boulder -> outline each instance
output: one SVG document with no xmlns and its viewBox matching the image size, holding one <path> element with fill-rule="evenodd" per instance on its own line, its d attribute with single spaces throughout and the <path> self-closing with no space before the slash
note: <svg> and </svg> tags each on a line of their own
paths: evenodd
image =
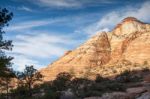
<svg viewBox="0 0 150 99">
<path fill-rule="evenodd" d="M 137 87 L 133 88 L 128 88 L 126 91 L 127 93 L 132 94 L 138 94 L 142 93 L 146 91 L 146 88 L 144 87 Z"/>
<path fill-rule="evenodd" d="M 83 98 L 86 99 L 102 99 L 99 97 L 85 97 L 87 98 Z"/>
<path fill-rule="evenodd" d="M 150 92 L 150 83 L 146 83 L 148 82 L 144 83 L 143 85 L 148 92 Z"/>
<path fill-rule="evenodd" d="M 150 83 L 150 74 L 145 76 L 144 77 L 144 82 Z"/>
<path fill-rule="evenodd" d="M 72 91 L 69 89 L 69 90 L 61 92 L 61 94 L 60 99 L 76 99 L 76 98 Z"/>
<path fill-rule="evenodd" d="M 123 92 L 115 92 L 111 93 L 107 93 L 103 94 L 101 98 L 99 99 L 131 99 L 127 93 Z"/>
<path fill-rule="evenodd" d="M 135 99 L 150 99 L 150 93 L 148 92 L 144 93 L 139 97 Z"/>
</svg>

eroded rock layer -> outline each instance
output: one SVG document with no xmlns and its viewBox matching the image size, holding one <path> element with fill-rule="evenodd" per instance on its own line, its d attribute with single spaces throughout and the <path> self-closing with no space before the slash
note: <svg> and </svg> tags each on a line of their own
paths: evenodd
<svg viewBox="0 0 150 99">
<path fill-rule="evenodd" d="M 62 57 L 48 66 L 48 67 L 41 70 L 40 71 L 45 77 L 44 76 L 44 81 L 48 81 L 54 79 L 58 73 L 63 72 L 68 72 L 73 70 L 76 74 L 77 76 L 86 70 L 84 69 L 89 67 L 92 68 L 98 67 L 106 65 L 106 66 L 110 64 L 115 64 L 122 60 L 127 60 L 131 62 L 132 63 L 137 63 L 141 64 L 146 61 L 150 63 L 150 24 L 146 24 L 132 17 L 127 17 L 129 18 L 126 18 L 119 24 L 110 32 L 103 32 L 95 35 L 82 45 L 74 50 L 66 52 Z"/>
</svg>

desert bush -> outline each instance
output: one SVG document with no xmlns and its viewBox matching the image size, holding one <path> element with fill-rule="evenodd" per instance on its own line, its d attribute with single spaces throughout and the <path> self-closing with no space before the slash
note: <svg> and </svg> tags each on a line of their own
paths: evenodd
<svg viewBox="0 0 150 99">
<path fill-rule="evenodd" d="M 71 88 L 73 92 L 77 97 L 81 97 L 81 98 L 85 97 L 88 92 L 89 94 L 90 88 L 93 82 L 90 80 L 82 78 L 76 78 L 72 80 L 71 83 Z"/>
<path fill-rule="evenodd" d="M 142 69 L 142 72 L 150 72 L 150 69 L 148 67 L 144 67 L 146 68 Z"/>
<path fill-rule="evenodd" d="M 109 80 L 108 78 L 105 78 L 101 76 L 98 74 L 96 76 L 95 82 L 103 82 Z"/>
<path fill-rule="evenodd" d="M 135 71 L 130 72 L 132 71 L 124 71 L 123 73 L 117 76 L 116 76 L 115 80 L 121 83 L 126 83 L 133 82 L 137 82 L 141 81 L 142 78 L 133 73 Z"/>
<path fill-rule="evenodd" d="M 149 65 L 148 61 L 144 61 L 143 64 L 144 66 L 148 66 Z"/>
<path fill-rule="evenodd" d="M 55 89 L 57 91 L 62 91 L 68 89 L 69 86 L 71 81 L 72 76 L 68 73 L 64 72 L 59 74 L 58 74 L 56 78 L 52 83 L 52 85 Z"/>
<path fill-rule="evenodd" d="M 105 81 L 96 83 L 92 86 L 92 90 L 96 90 L 101 92 L 102 93 L 116 91 L 124 91 L 125 89 L 125 88 L 124 84 L 121 83 L 116 81 L 110 80 Z"/>
<path fill-rule="evenodd" d="M 104 78 L 99 75 L 97 75 L 96 78 L 96 80 L 94 81 L 86 79 L 80 78 L 73 79 L 71 83 L 72 85 L 72 87 L 71 87 L 75 95 L 81 98 L 93 96 L 101 96 L 103 93 L 115 91 L 124 91 L 126 89 L 124 85 L 124 84 L 121 83 L 113 80 L 107 79 L 109 78 Z"/>
</svg>

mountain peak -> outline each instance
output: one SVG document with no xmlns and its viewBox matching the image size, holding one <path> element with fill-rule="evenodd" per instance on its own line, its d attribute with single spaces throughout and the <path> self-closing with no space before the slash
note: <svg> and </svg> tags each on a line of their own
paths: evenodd
<svg viewBox="0 0 150 99">
<path fill-rule="evenodd" d="M 110 76 L 118 74 L 125 70 L 133 70 L 134 67 L 136 69 L 134 65 L 132 67 L 131 65 L 136 63 L 141 64 L 146 61 L 150 64 L 150 50 L 149 52 L 150 46 L 150 24 L 146 24 L 142 22 L 141 22 L 135 18 L 131 17 L 126 17 L 128 18 L 123 19 L 121 23 L 112 31 L 108 32 L 100 32 L 93 36 L 83 44 L 75 49 L 71 51 L 69 51 L 63 56 L 59 59 L 51 64 L 46 68 L 40 71 L 41 73 L 44 77 L 44 81 L 54 80 L 56 76 L 61 72 L 69 72 L 73 70 L 75 74 L 76 77 L 83 77 L 88 71 L 88 74 L 90 69 L 92 76 L 96 73 L 106 77 L 106 76 Z M 122 65 L 121 70 L 120 68 L 121 64 L 125 62 L 123 61 L 128 62 L 132 64 L 127 67 L 126 66 L 128 65 Z M 119 65 L 115 67 L 116 64 L 120 64 Z M 112 69 L 113 65 L 115 69 Z"/>
<path fill-rule="evenodd" d="M 147 23 L 146 25 L 145 23 L 140 21 L 137 19 L 133 17 L 128 17 L 124 19 L 123 19 L 121 23 L 120 23 L 114 28 L 113 33 L 114 34 L 118 36 L 121 36 L 128 35 L 135 32 L 142 32 L 150 29 L 148 25 L 147 27 Z"/>
<path fill-rule="evenodd" d="M 122 22 L 128 22 L 133 21 L 140 22 L 137 18 L 133 17 L 128 17 L 124 18 Z"/>
</svg>

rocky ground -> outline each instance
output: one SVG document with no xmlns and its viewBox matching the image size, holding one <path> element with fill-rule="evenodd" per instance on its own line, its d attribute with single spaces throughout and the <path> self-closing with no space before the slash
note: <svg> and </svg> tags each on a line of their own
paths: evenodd
<svg viewBox="0 0 150 99">
<path fill-rule="evenodd" d="M 150 99 L 150 84 L 149 86 L 150 83 L 143 83 L 141 86 L 133 87 L 127 89 L 126 92 L 120 92 L 106 93 L 101 96 L 102 97 L 88 97 L 83 99 Z"/>
<path fill-rule="evenodd" d="M 97 97 L 87 97 L 83 99 L 150 99 L 150 79 L 148 79 L 146 77 L 145 81 L 137 83 L 132 84 L 129 89 L 128 87 L 125 92 L 120 92 L 122 91 L 118 92 L 105 93 L 100 97 L 101 96 Z M 71 91 L 67 91 L 62 95 L 61 99 L 77 99 L 79 98 L 75 98 L 73 94 L 74 93 L 69 92 Z M 150 74 L 149 77 L 150 78 Z"/>
</svg>

